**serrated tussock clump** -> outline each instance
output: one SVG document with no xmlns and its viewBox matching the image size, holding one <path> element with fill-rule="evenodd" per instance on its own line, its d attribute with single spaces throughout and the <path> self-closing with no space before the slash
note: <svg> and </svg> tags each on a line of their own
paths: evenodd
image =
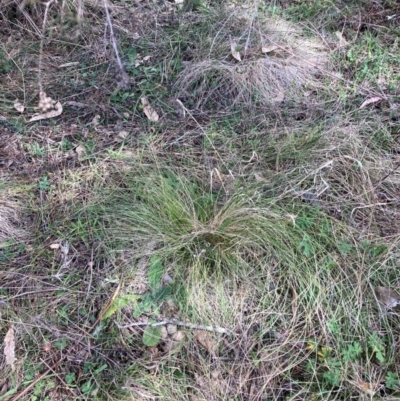
<svg viewBox="0 0 400 401">
<path fill-rule="evenodd" d="M 242 15 L 232 14 L 210 24 L 212 33 L 202 38 L 197 46 L 192 52 L 183 70 L 178 77 L 175 86 L 178 96 L 190 104 L 190 108 L 203 110 L 213 108 L 274 105 L 285 100 L 298 99 L 302 92 L 309 91 L 320 87 L 319 78 L 327 64 L 327 48 L 318 38 L 311 38 L 296 25 L 279 18 L 255 18 L 242 13 Z"/>
</svg>

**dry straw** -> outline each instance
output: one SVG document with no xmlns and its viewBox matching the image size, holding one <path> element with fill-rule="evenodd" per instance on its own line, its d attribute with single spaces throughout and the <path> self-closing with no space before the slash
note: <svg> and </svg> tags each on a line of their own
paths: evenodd
<svg viewBox="0 0 400 401">
<path fill-rule="evenodd" d="M 216 107 L 247 106 L 255 105 L 266 106 L 276 104 L 286 100 L 297 99 L 307 91 L 320 87 L 319 76 L 327 64 L 328 56 L 327 49 L 318 38 L 310 38 L 296 25 L 277 18 L 272 18 L 261 21 L 253 17 L 235 14 L 230 16 L 219 26 L 219 30 L 213 33 L 214 37 L 204 41 L 205 45 L 201 45 L 194 51 L 192 60 L 186 63 L 186 66 L 177 78 L 176 87 L 178 96 L 186 101 L 190 100 L 193 107 L 202 110 Z"/>
<path fill-rule="evenodd" d="M 0 200 L 0 246 L 7 241 L 12 240 L 18 240 L 22 239 L 26 236 L 26 232 L 20 228 L 19 207 L 15 202 L 10 201 Z"/>
</svg>

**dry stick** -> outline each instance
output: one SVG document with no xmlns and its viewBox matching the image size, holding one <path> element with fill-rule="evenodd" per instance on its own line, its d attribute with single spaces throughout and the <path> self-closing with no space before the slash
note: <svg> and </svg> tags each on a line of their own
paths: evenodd
<svg viewBox="0 0 400 401">
<path fill-rule="evenodd" d="M 229 330 L 220 327 L 208 326 L 198 325 L 190 323 L 183 322 L 178 320 L 173 319 L 171 320 L 164 320 L 160 322 L 151 323 L 147 322 L 137 322 L 126 325 L 121 326 L 117 325 L 120 329 L 124 328 L 128 328 L 138 326 L 143 326 L 154 327 L 161 326 L 169 324 L 186 327 L 192 329 L 208 331 L 220 333 L 220 334 L 229 333 Z"/>
<path fill-rule="evenodd" d="M 41 375 L 37 378 L 23 390 L 10 400 L 11 401 L 16 401 L 21 400 L 22 397 L 41 380 L 46 376 L 53 370 L 49 368 L 48 370 L 47 370 Z"/>
<path fill-rule="evenodd" d="M 35 291 L 30 291 L 15 295 L 6 299 L 4 298 L 0 299 L 0 301 L 4 301 L 8 302 L 14 299 L 22 297 L 26 295 L 36 294 L 44 292 L 53 292 L 58 288 L 52 288 L 48 289 L 43 289 Z"/>
<path fill-rule="evenodd" d="M 42 69 L 43 51 L 43 47 L 45 36 L 45 32 L 47 21 L 49 8 L 50 6 L 54 1 L 55 0 L 51 0 L 46 3 L 45 4 L 45 11 L 43 19 L 42 30 L 40 45 L 39 58 L 39 78 L 38 76 L 39 82 L 39 91 L 43 93 L 42 79 L 41 75 L 42 73 Z"/>
<path fill-rule="evenodd" d="M 353 208 L 351 214 L 350 213 L 350 217 L 354 222 L 353 216 L 355 211 L 372 207 L 379 206 L 386 206 L 389 204 L 386 202 L 379 202 L 377 203 L 376 203 L 360 206 Z"/>
<path fill-rule="evenodd" d="M 121 83 L 119 82 L 121 86 L 125 85 L 129 80 L 128 76 L 126 75 L 125 70 L 121 61 L 119 54 L 112 23 L 108 8 L 107 1 L 108 0 L 103 0 L 104 8 L 106 14 L 106 18 L 107 24 L 110 30 L 110 37 L 113 48 L 117 63 L 118 68 L 121 75 Z"/>
</svg>

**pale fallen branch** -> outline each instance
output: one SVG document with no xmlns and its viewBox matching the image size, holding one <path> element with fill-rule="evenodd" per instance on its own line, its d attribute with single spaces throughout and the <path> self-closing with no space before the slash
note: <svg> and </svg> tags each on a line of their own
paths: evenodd
<svg viewBox="0 0 400 401">
<path fill-rule="evenodd" d="M 133 327 L 142 326 L 154 327 L 166 325 L 171 324 L 197 330 L 203 330 L 212 332 L 221 333 L 219 334 L 229 333 L 229 330 L 219 327 L 199 325 L 191 323 L 188 323 L 181 321 L 173 319 L 169 320 L 170 319 L 152 323 L 150 322 L 137 322 L 126 325 L 121 326 L 117 324 L 120 329 L 125 328 L 129 328 Z"/>
<path fill-rule="evenodd" d="M 79 65 L 79 62 L 67 62 L 69 63 L 65 63 L 58 66 L 58 68 L 64 68 L 68 67 L 75 66 Z"/>
</svg>

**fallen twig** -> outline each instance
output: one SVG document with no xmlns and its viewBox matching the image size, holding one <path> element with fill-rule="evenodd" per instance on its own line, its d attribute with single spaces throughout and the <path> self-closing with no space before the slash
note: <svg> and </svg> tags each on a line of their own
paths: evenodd
<svg viewBox="0 0 400 401">
<path fill-rule="evenodd" d="M 185 322 L 173 319 L 169 320 L 165 320 L 158 322 L 150 323 L 152 322 L 137 322 L 126 325 L 121 326 L 117 325 L 120 329 L 124 328 L 128 328 L 138 326 L 143 326 L 154 327 L 161 326 L 169 324 L 186 327 L 192 329 L 199 330 L 203 330 L 207 331 L 221 333 L 219 334 L 229 333 L 229 330 L 219 327 L 199 325 Z"/>
<path fill-rule="evenodd" d="M 52 371 L 49 367 L 44 373 L 39 376 L 23 390 L 20 392 L 9 401 L 16 401 L 21 400 L 24 395 L 32 388 L 41 380 L 51 372 Z"/>
</svg>

